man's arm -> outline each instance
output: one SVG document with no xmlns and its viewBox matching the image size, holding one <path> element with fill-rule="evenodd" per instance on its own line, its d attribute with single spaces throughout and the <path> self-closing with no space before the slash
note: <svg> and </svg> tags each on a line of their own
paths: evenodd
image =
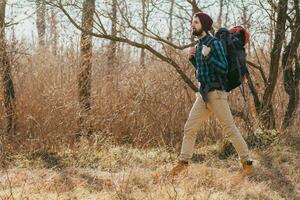
<svg viewBox="0 0 300 200">
<path fill-rule="evenodd" d="M 226 58 L 224 49 L 222 44 L 221 41 L 217 40 L 214 40 L 211 45 L 211 49 L 212 49 L 207 59 L 208 59 L 208 63 L 210 67 L 211 66 L 217 71 L 222 74 L 227 74 L 228 70 L 228 63 Z"/>
</svg>

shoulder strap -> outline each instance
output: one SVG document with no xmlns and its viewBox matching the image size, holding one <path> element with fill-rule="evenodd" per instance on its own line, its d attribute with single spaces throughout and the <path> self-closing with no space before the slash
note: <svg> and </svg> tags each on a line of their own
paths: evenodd
<svg viewBox="0 0 300 200">
<path fill-rule="evenodd" d="M 212 42 L 218 39 L 214 37 L 212 37 L 205 45 L 209 47 L 210 47 Z"/>
</svg>

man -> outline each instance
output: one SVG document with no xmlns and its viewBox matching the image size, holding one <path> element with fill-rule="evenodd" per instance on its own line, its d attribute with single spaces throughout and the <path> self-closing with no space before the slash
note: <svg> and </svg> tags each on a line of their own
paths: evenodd
<svg viewBox="0 0 300 200">
<path fill-rule="evenodd" d="M 233 120 L 232 114 L 229 107 L 227 98 L 228 94 L 226 91 L 226 75 L 228 71 L 228 66 L 223 47 L 220 41 L 211 37 L 208 33 L 212 26 L 213 22 L 210 16 L 202 12 L 198 12 L 193 17 L 191 28 L 192 28 L 192 34 L 200 39 L 196 47 L 190 48 L 189 54 L 189 58 L 196 70 L 196 76 L 201 85 L 195 101 L 184 128 L 184 135 L 180 154 L 178 164 L 171 170 L 170 174 L 174 176 L 187 169 L 188 165 L 193 153 L 197 132 L 200 128 L 202 122 L 206 120 L 211 114 L 214 114 L 224 126 L 224 131 L 228 136 L 239 156 L 243 168 L 242 171 L 242 175 L 251 175 L 253 172 L 253 164 L 249 156 L 249 151 L 246 143 L 236 126 Z"/>
</svg>

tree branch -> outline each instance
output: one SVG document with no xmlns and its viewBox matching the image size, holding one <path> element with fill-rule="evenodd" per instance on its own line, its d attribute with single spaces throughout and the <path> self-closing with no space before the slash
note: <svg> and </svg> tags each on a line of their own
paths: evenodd
<svg viewBox="0 0 300 200">
<path fill-rule="evenodd" d="M 254 67 L 254 68 L 259 70 L 263 79 L 265 86 L 267 83 L 267 79 L 261 65 L 258 65 L 248 60 L 245 62 L 250 66 Z"/>
<path fill-rule="evenodd" d="M 115 41 L 126 43 L 132 46 L 134 46 L 140 48 L 146 49 L 154 55 L 161 59 L 163 61 L 172 65 L 179 74 L 184 81 L 194 92 L 198 91 L 198 89 L 193 83 L 187 75 L 185 74 L 177 63 L 171 59 L 163 55 L 157 51 L 147 44 L 143 44 L 133 41 L 130 40 L 126 38 L 116 37 L 118 36 L 113 36 L 105 34 L 100 34 L 92 32 L 87 31 L 85 30 L 77 23 L 75 21 L 65 9 L 60 0 L 57 4 L 52 3 L 53 6 L 55 6 L 61 10 L 75 27 L 79 30 L 95 37 L 112 40 Z"/>
<path fill-rule="evenodd" d="M 119 9 L 120 13 L 122 17 L 125 21 L 127 23 L 128 27 L 135 31 L 141 35 L 142 35 L 148 38 L 159 41 L 168 45 L 176 49 L 182 50 L 195 45 L 198 42 L 194 42 L 186 45 L 180 46 L 177 45 L 168 40 L 164 39 L 158 35 L 156 34 L 146 27 L 146 30 L 152 34 L 153 35 L 149 35 L 140 30 L 136 27 L 132 25 L 129 19 L 125 16 L 123 12 Z"/>
</svg>

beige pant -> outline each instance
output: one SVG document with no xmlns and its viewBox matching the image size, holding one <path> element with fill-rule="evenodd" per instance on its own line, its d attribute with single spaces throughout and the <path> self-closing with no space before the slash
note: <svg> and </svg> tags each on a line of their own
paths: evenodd
<svg viewBox="0 0 300 200">
<path fill-rule="evenodd" d="M 178 159 L 184 161 L 189 161 L 192 157 L 193 152 L 197 133 L 201 126 L 201 122 L 205 121 L 213 112 L 215 115 L 224 126 L 224 131 L 235 148 L 241 160 L 242 159 L 249 159 L 249 151 L 246 143 L 236 126 L 233 120 L 232 114 L 227 101 L 228 93 L 224 91 L 216 90 L 208 93 L 208 98 L 207 109 L 205 103 L 202 99 L 200 93 L 197 93 L 197 98 L 189 114 L 189 116 L 184 128 L 184 135 L 182 144 L 181 153 Z"/>
</svg>

